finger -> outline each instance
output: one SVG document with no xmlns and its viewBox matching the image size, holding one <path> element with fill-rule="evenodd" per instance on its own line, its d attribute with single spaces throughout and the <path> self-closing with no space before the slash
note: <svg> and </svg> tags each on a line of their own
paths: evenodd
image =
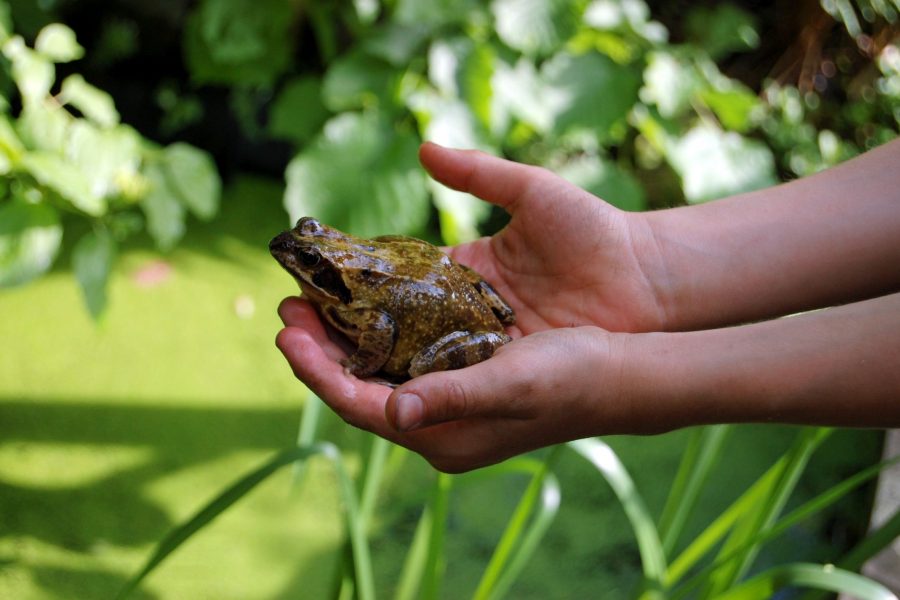
<svg viewBox="0 0 900 600">
<path fill-rule="evenodd" d="M 330 358 L 316 340 L 306 330 L 293 327 L 286 327 L 280 331 L 276 339 L 276 345 L 286 358 L 296 377 L 325 402 L 347 422 L 357 427 L 385 436 L 394 433 L 385 420 L 385 402 L 391 390 L 387 387 L 363 381 L 346 374 L 341 365 Z"/>
<path fill-rule="evenodd" d="M 421 163 L 434 179 L 455 190 L 466 192 L 513 212 L 517 203 L 532 186 L 545 180 L 549 173 L 542 169 L 505 160 L 477 150 L 461 150 L 446 148 L 427 141 L 420 147 L 419 156 Z"/>
<path fill-rule="evenodd" d="M 283 300 L 278 308 L 279 317 L 287 327 L 294 327 L 306 330 L 315 341 L 319 344 L 330 359 L 336 361 L 346 357 L 346 353 L 340 346 L 332 340 L 314 307 L 308 301 L 295 297 L 290 297 Z"/>
<path fill-rule="evenodd" d="M 414 379 L 397 388 L 387 400 L 385 407 L 387 421 L 396 431 L 407 432 L 442 423 L 479 417 L 529 418 L 528 401 L 529 393 L 534 387 L 534 369 L 523 367 L 522 363 L 516 360 L 514 352 L 499 352 L 494 357 L 478 364 L 459 370 L 430 373 Z"/>
</svg>

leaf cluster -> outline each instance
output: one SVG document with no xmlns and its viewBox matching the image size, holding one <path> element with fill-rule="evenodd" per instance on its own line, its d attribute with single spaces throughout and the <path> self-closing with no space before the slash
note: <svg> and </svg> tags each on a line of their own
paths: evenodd
<svg viewBox="0 0 900 600">
<path fill-rule="evenodd" d="M 146 228 L 160 250 L 170 250 L 184 234 L 187 211 L 206 221 L 218 212 L 221 183 L 211 156 L 199 149 L 180 142 L 162 148 L 122 122 L 112 97 L 74 72 L 57 83 L 57 64 L 79 60 L 85 53 L 70 27 L 53 23 L 40 30 L 31 48 L 21 36 L 13 34 L 5 3 L 0 1 L 0 67 L 12 83 L 0 92 L 0 287 L 18 286 L 48 272 L 58 255 L 66 232 L 81 232 L 72 252 L 72 269 L 82 289 L 87 308 L 95 318 L 103 312 L 107 301 L 107 283 L 120 241 Z"/>
</svg>

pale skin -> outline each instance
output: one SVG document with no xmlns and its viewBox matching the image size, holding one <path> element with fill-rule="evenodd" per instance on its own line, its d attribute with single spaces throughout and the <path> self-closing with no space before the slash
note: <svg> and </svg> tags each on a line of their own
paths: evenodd
<svg viewBox="0 0 900 600">
<path fill-rule="evenodd" d="M 311 305 L 298 298 L 287 298 L 278 309 L 285 326 L 276 341 L 296 375 L 346 421 L 418 452 L 440 471 L 459 472 L 491 464 L 538 447 L 594 435 L 662 432 L 696 424 L 766 422 L 869 427 L 900 427 L 900 141 L 894 141 L 826 172 L 786 184 L 701 205 L 644 213 L 625 213 L 543 169 L 512 163 L 480 152 L 452 150 L 426 143 L 420 150 L 421 163 L 437 181 L 502 207 L 511 217 L 508 226 L 495 235 L 449 249 L 451 256 L 481 273 L 515 309 L 518 324 L 508 332 L 515 338 L 488 360 L 461 370 L 427 374 L 393 389 L 347 376 L 337 360 L 347 354 L 329 338 Z"/>
</svg>

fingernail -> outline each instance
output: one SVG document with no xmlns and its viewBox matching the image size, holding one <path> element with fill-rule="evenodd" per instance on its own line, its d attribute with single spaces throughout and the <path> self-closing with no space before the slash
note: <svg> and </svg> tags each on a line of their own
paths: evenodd
<svg viewBox="0 0 900 600">
<path fill-rule="evenodd" d="M 398 396 L 396 403 L 396 415 L 395 422 L 396 426 L 399 431 L 409 431 L 419 426 L 423 420 L 424 412 L 424 407 L 421 398 L 415 394 L 405 393 Z"/>
</svg>

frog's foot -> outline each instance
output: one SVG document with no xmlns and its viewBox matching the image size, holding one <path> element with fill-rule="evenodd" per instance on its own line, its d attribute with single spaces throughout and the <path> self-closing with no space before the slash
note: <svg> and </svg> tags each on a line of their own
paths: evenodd
<svg viewBox="0 0 900 600">
<path fill-rule="evenodd" d="M 491 357 L 496 349 L 512 340 L 509 336 L 501 332 L 479 332 L 457 331 L 444 336 L 422 350 L 413 357 L 410 364 L 409 373 L 412 378 L 429 372 L 458 369 L 478 363 Z"/>
</svg>

